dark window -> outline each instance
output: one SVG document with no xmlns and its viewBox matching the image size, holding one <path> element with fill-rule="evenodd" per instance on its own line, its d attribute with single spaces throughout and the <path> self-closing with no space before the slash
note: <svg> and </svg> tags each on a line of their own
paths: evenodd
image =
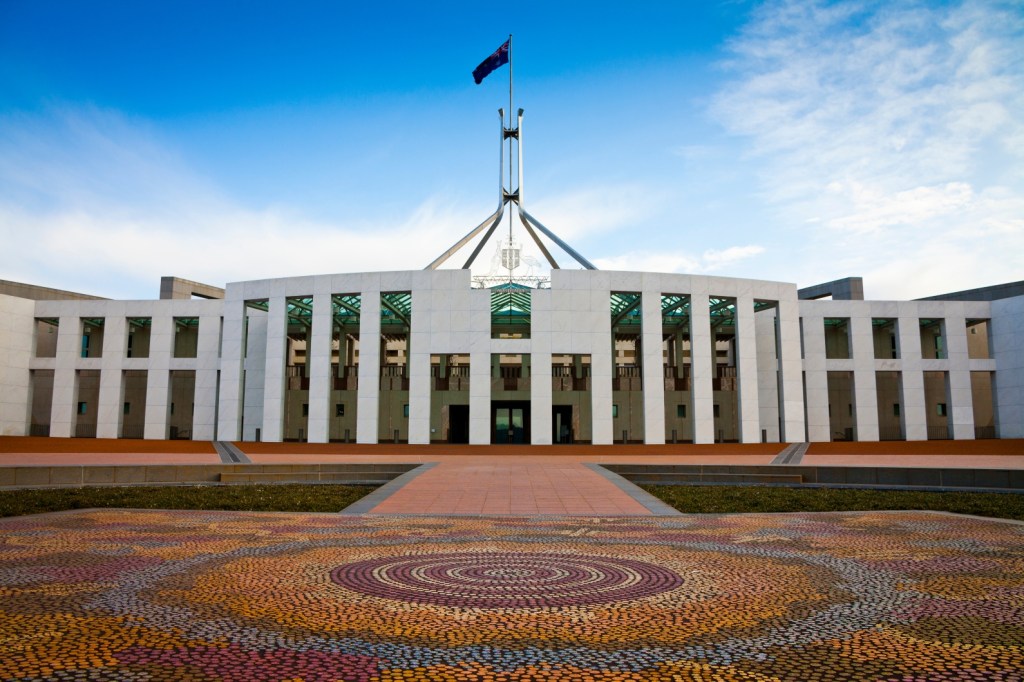
<svg viewBox="0 0 1024 682">
<path fill-rule="evenodd" d="M 720 405 L 714 403 L 713 408 L 713 417 L 715 418 L 719 418 L 720 416 Z"/>
<path fill-rule="evenodd" d="M 127 416 L 130 412 L 130 402 L 124 402 L 123 405 L 123 414 Z"/>
<path fill-rule="evenodd" d="M 335 413 L 337 417 L 344 417 L 345 407 L 343 403 L 338 403 L 335 407 Z"/>
<path fill-rule="evenodd" d="M 937 403 L 936 408 L 937 406 L 937 415 L 943 417 L 947 416 L 947 405 L 944 403 Z"/>
<path fill-rule="evenodd" d="M 81 401 L 83 402 L 78 402 L 77 411 L 78 415 L 83 415 L 87 414 L 87 402 Z"/>
<path fill-rule="evenodd" d="M 618 406 L 617 404 L 613 404 L 612 409 L 612 417 L 617 419 L 618 415 Z"/>
<path fill-rule="evenodd" d="M 686 418 L 686 404 L 677 404 L 677 418 Z"/>
<path fill-rule="evenodd" d="M 896 403 L 894 404 L 893 405 L 893 415 L 898 417 L 899 415 L 900 417 L 900 404 Z"/>
<path fill-rule="evenodd" d="M 309 405 L 307 404 L 303 404 L 302 409 L 302 416 L 307 417 L 309 412 Z"/>
<path fill-rule="evenodd" d="M 409 417 L 409 406 L 410 405 L 407 404 L 403 405 L 403 417 Z"/>
</svg>

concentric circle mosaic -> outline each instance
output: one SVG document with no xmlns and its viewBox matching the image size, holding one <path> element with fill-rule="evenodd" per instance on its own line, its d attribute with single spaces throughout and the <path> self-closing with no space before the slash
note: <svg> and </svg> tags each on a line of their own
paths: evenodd
<svg viewBox="0 0 1024 682">
<path fill-rule="evenodd" d="M 684 580 L 672 570 L 640 561 L 585 554 L 526 552 L 470 552 L 388 557 L 380 557 L 338 567 L 330 574 L 334 583 L 364 594 L 416 603 L 446 606 L 486 608 L 543 608 L 604 603 L 649 597 L 680 586 Z"/>
<path fill-rule="evenodd" d="M 1024 525 L 922 512 L 601 518 L 547 517 L 408 517 L 165 511 L 93 510 L 0 520 L 0 679 L 24 682 L 237 682 L 432 682 L 436 680 L 503 682 L 728 682 L 1024 682 Z"/>
</svg>

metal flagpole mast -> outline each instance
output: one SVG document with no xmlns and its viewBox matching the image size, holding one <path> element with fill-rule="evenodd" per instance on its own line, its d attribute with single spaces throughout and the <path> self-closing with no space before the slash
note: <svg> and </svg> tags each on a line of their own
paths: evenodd
<svg viewBox="0 0 1024 682">
<path fill-rule="evenodd" d="M 513 162 L 512 158 L 513 138 L 511 134 L 513 126 L 513 63 L 512 34 L 510 34 L 508 42 L 509 72 L 509 123 L 508 127 L 509 131 L 508 137 L 509 151 L 509 195 L 513 195 L 512 182 L 512 177 Z M 512 270 L 513 263 L 512 258 L 513 220 L 512 207 L 509 205 L 509 241 L 507 251 L 507 264 L 509 268 L 509 282 L 512 283 Z"/>
</svg>

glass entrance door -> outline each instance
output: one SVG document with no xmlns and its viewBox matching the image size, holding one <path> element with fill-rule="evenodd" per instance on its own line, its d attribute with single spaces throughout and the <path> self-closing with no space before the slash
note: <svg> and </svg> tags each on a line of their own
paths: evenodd
<svg viewBox="0 0 1024 682">
<path fill-rule="evenodd" d="M 492 442 L 498 444 L 524 444 L 529 442 L 528 431 L 528 421 L 529 409 L 528 404 L 520 405 L 505 403 L 500 405 L 494 405 L 493 412 L 493 433 Z"/>
</svg>

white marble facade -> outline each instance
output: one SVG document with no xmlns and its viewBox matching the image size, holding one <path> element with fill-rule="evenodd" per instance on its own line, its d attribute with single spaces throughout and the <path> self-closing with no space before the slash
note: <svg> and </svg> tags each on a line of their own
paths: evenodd
<svg viewBox="0 0 1024 682">
<path fill-rule="evenodd" d="M 928 438 L 924 373 L 942 373 L 946 383 L 950 438 L 975 438 L 971 372 L 994 373 L 995 422 L 1001 437 L 1024 437 L 1024 297 L 991 302 L 798 300 L 796 285 L 766 281 L 674 274 L 572 270 L 553 270 L 549 288 L 532 290 L 530 339 L 492 339 L 489 290 L 474 289 L 466 270 L 428 270 L 311 276 L 228 284 L 224 300 L 109 301 L 105 300 L 32 301 L 0 295 L 0 435 L 27 435 L 32 401 L 30 370 L 53 370 L 50 436 L 74 436 L 77 378 L 81 370 L 99 371 L 96 436 L 117 437 L 125 370 L 147 370 L 144 438 L 168 438 L 170 371 L 195 371 L 193 439 L 276 441 L 282 439 L 285 408 L 286 298 L 303 297 L 314 300 L 306 364 L 310 372 L 307 440 L 328 442 L 330 415 L 331 294 L 361 295 L 360 338 L 380 336 L 380 293 L 411 291 L 408 441 L 416 444 L 430 442 L 430 355 L 459 354 L 470 357 L 469 440 L 487 444 L 491 437 L 490 365 L 492 353 L 529 353 L 534 377 L 530 388 L 532 439 L 535 444 L 551 443 L 552 391 L 549 377 L 552 354 L 590 355 L 593 443 L 612 444 L 613 367 L 609 301 L 612 291 L 642 294 L 643 428 L 646 443 L 664 443 L 666 427 L 660 302 L 663 294 L 688 295 L 691 301 L 692 408 L 695 443 L 714 442 L 714 345 L 709 328 L 708 297 L 736 299 L 737 436 L 741 442 L 786 442 L 831 440 L 828 373 L 839 372 L 852 376 L 850 412 L 858 441 L 880 439 L 875 372 L 899 372 L 902 434 L 908 441 Z M 356 442 L 377 442 L 379 344 L 361 344 Z M 129 358 L 125 351 L 127 318 L 152 318 L 149 357 Z M 197 357 L 176 358 L 173 351 L 175 317 L 199 318 Z M 941 319 L 946 339 L 943 358 L 924 357 L 919 328 L 921 319 Z M 991 355 L 983 358 L 969 357 L 965 320 L 990 320 Z M 878 357 L 871 325 L 875 318 L 896 320 L 898 357 Z M 81 357 L 81 323 L 86 318 L 105 319 L 102 357 Z M 36 357 L 34 337 L 37 318 L 59 318 L 55 357 Z M 849 357 L 829 358 L 826 352 L 825 319 L 847 320 Z M 246 301 L 267 301 L 267 312 L 250 310 Z M 755 301 L 772 305 L 755 313 Z"/>
</svg>

